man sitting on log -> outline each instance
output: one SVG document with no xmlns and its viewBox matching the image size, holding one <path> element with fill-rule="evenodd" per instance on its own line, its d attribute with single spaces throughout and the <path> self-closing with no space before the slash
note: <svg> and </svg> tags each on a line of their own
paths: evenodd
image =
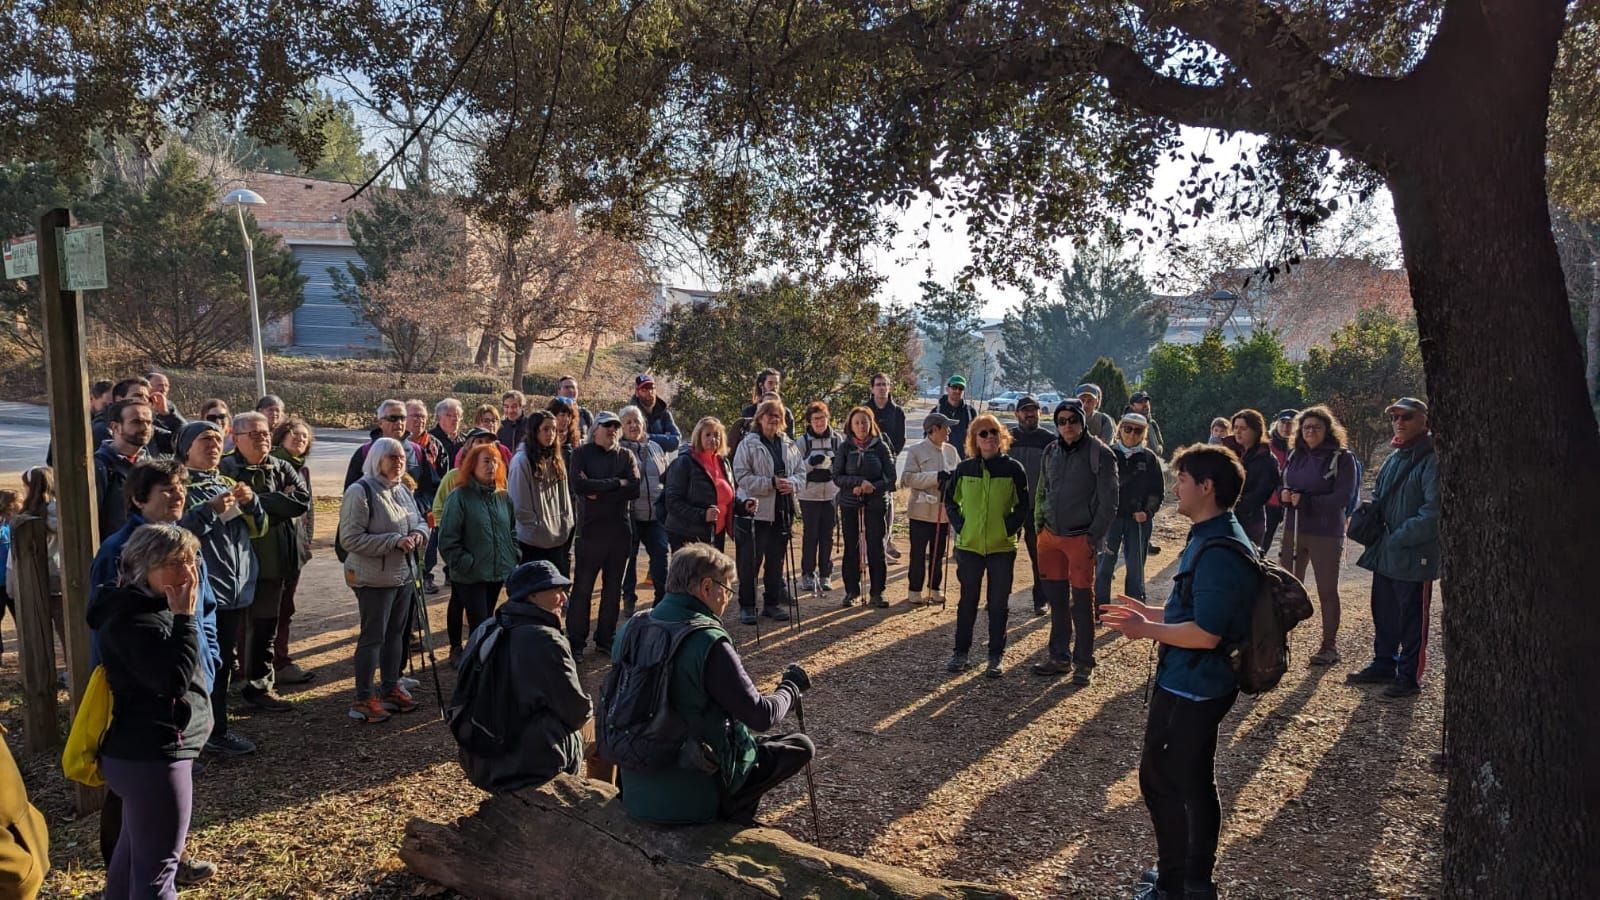
<svg viewBox="0 0 1600 900">
<path fill-rule="evenodd" d="M 642 769 L 619 757 L 622 805 L 636 819 L 659 824 L 698 824 L 720 819 L 752 825 L 762 796 L 804 768 L 816 751 L 810 739 L 801 733 L 756 737 L 751 732 L 764 732 L 780 724 L 811 683 L 798 664 L 789 664 L 775 693 L 763 697 L 754 686 L 719 619 L 733 593 L 729 586 L 735 577 L 735 561 L 705 543 L 689 543 L 673 554 L 662 599 L 648 612 L 637 613 L 615 637 L 612 656 L 618 667 L 626 667 L 655 641 L 629 641 L 630 630 L 659 628 L 672 638 L 676 649 L 670 656 L 667 704 L 673 716 L 687 728 L 690 737 L 675 762 Z"/>
<path fill-rule="evenodd" d="M 485 791 L 501 793 L 544 784 L 562 772 L 577 774 L 585 756 L 580 731 L 591 715 L 591 702 L 583 687 L 559 618 L 567 602 L 570 582 L 548 561 L 534 561 L 517 567 L 505 582 L 509 600 L 471 636 L 447 715 L 460 747 L 460 761 L 470 781 Z"/>
</svg>

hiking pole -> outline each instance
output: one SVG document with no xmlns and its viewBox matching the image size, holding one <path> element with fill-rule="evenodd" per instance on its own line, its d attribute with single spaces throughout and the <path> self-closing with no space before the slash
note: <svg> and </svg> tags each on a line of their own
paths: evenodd
<svg viewBox="0 0 1600 900">
<path fill-rule="evenodd" d="M 949 584 L 949 570 L 950 558 L 953 554 L 952 548 L 948 546 L 950 535 L 949 521 L 939 523 L 936 538 L 942 535 L 944 539 L 940 597 L 941 597 L 940 612 L 945 611 L 946 599 L 946 590 Z M 936 542 L 936 549 L 940 549 L 940 545 Z"/>
<path fill-rule="evenodd" d="M 431 627 L 427 610 L 421 570 L 422 553 L 419 549 L 412 552 L 411 560 L 412 564 L 415 611 L 418 620 L 422 646 L 432 677 L 441 720 L 445 719 L 445 704 L 431 637 Z"/>
<path fill-rule="evenodd" d="M 793 534 L 793 518 L 792 513 L 788 519 L 788 529 L 784 536 L 785 544 L 786 578 L 786 587 L 791 608 L 791 628 L 798 630 L 800 623 L 800 609 L 798 601 L 795 560 L 792 540 Z"/>
<path fill-rule="evenodd" d="M 816 845 L 821 846 L 820 823 L 812 762 L 808 760 L 805 766 L 806 780 Z M 797 694 L 795 700 L 795 711 L 801 733 L 807 734 L 803 709 L 803 699 Z"/>
</svg>

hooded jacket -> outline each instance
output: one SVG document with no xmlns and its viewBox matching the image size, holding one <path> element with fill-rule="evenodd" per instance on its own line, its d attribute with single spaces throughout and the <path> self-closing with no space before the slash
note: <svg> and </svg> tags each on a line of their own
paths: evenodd
<svg viewBox="0 0 1600 900">
<path fill-rule="evenodd" d="M 469 780 L 482 790 L 499 793 L 543 784 L 562 772 L 577 774 L 585 752 L 580 730 L 592 714 L 592 704 L 584 689 L 558 617 L 523 599 L 509 600 L 494 614 L 502 632 L 493 653 L 507 653 L 507 673 L 523 725 L 512 751 L 498 758 L 483 758 L 460 750 L 460 762 Z"/>
<path fill-rule="evenodd" d="M 101 754 L 115 759 L 151 761 L 196 759 L 212 728 L 211 703 L 205 678 L 199 634 L 191 616 L 171 613 L 165 599 L 131 587 L 114 587 L 105 593 L 89 614 L 89 625 L 98 632 L 102 660 L 113 699 L 114 715 L 101 743 Z"/>
<path fill-rule="evenodd" d="M 520 553 L 514 539 L 512 506 L 507 494 L 472 478 L 459 485 L 446 500 L 443 516 L 438 525 L 438 549 L 450 571 L 450 581 L 463 584 L 504 582 L 519 563 Z"/>
<path fill-rule="evenodd" d="M 772 454 L 757 428 L 747 434 L 737 448 L 732 463 L 735 487 L 739 497 L 757 500 L 757 507 L 753 514 L 754 520 L 768 523 L 776 521 L 779 494 L 774 483 L 777 473 Z M 794 485 L 796 496 L 804 484 L 804 464 L 798 447 L 786 431 L 777 435 L 779 449 L 784 461 L 784 478 Z"/>
<path fill-rule="evenodd" d="M 896 479 L 895 465 L 892 452 L 888 444 L 880 435 L 870 439 L 864 447 L 857 445 L 853 439 L 847 438 L 842 442 L 834 467 L 833 481 L 839 489 L 838 501 L 841 508 L 868 507 L 874 509 L 884 509 L 894 488 Z M 853 488 L 864 483 L 871 484 L 874 489 L 872 494 L 860 495 L 853 493 Z"/>
<path fill-rule="evenodd" d="M 1035 512 L 1037 527 L 1060 537 L 1087 535 L 1095 548 L 1099 546 L 1117 513 L 1119 480 L 1114 451 L 1092 435 L 1084 434 L 1076 443 L 1068 444 L 1058 438 L 1047 448 L 1042 462 L 1040 483 L 1037 487 Z M 1091 461 L 1091 455 L 1099 457 L 1098 461 Z"/>
<path fill-rule="evenodd" d="M 664 398 L 657 396 L 654 404 L 646 409 L 640 402 L 636 394 L 632 401 L 635 405 L 639 405 L 645 417 L 645 430 L 649 441 L 655 443 L 663 453 L 669 454 L 678 450 L 681 443 L 681 433 Z"/>
<path fill-rule="evenodd" d="M 1022 529 L 1031 506 L 1025 471 L 1020 463 L 1002 452 L 990 460 L 971 456 L 958 464 L 947 483 L 944 496 L 947 516 L 956 534 L 955 549 L 985 555 L 1016 552 L 1016 534 Z"/>
<path fill-rule="evenodd" d="M 411 559 L 396 546 L 407 535 L 414 532 L 426 536 L 430 531 L 417 508 L 413 494 L 402 482 L 389 483 L 375 476 L 362 476 L 368 487 L 353 483 L 345 492 L 340 509 L 339 542 L 348 553 L 343 566 L 347 585 L 354 587 L 390 588 L 408 584 L 413 578 Z"/>
<path fill-rule="evenodd" d="M 833 502 L 840 491 L 832 479 L 837 456 L 845 439 L 839 431 L 830 427 L 824 435 L 814 434 L 808 426 L 803 429 L 797 442 L 804 462 L 805 482 L 798 494 L 799 500 L 809 502 Z"/>
<path fill-rule="evenodd" d="M 233 489 L 235 481 L 215 470 L 188 469 L 186 512 L 178 524 L 196 534 L 208 569 L 208 577 L 217 598 L 219 611 L 231 611 L 246 608 L 253 603 L 259 570 L 259 563 L 252 541 L 266 533 L 269 522 L 258 494 L 247 504 L 236 505 L 240 513 L 226 522 L 207 504 L 216 497 Z"/>
<path fill-rule="evenodd" d="M 516 538 L 520 543 L 543 549 L 558 547 L 566 543 L 572 536 L 575 522 L 572 494 L 569 480 L 547 482 L 537 477 L 524 449 L 519 449 L 509 465 L 508 492 L 514 513 Z"/>
<path fill-rule="evenodd" d="M 118 452 L 110 440 L 98 445 L 92 456 L 99 528 L 99 534 L 103 536 L 111 534 L 118 530 L 126 520 L 129 512 L 129 506 L 125 493 L 125 487 L 128 476 L 134 466 L 151 457 L 146 448 L 141 448 L 136 456 L 131 460 Z"/>
<path fill-rule="evenodd" d="M 264 533 L 252 541 L 259 564 L 259 578 L 273 580 L 288 580 L 298 575 L 302 566 L 299 549 L 299 519 L 310 511 L 311 503 L 309 489 L 292 463 L 269 455 L 259 464 L 251 465 L 236 449 L 222 457 L 219 470 L 222 474 L 252 487 L 266 515 L 266 527 Z"/>
<path fill-rule="evenodd" d="M 1440 506 L 1437 463 L 1432 433 L 1391 453 L 1380 469 L 1374 489 L 1374 497 L 1382 499 L 1381 511 L 1386 528 L 1383 538 L 1365 549 L 1357 561 L 1360 567 L 1399 581 L 1421 582 L 1437 579 L 1440 569 L 1439 518 Z"/>
</svg>

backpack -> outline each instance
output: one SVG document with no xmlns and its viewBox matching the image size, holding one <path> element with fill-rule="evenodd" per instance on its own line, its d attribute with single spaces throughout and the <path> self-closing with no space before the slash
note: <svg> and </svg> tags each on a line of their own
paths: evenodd
<svg viewBox="0 0 1600 900">
<path fill-rule="evenodd" d="M 1351 452 L 1350 456 L 1355 472 L 1354 484 L 1349 501 L 1346 506 L 1345 511 L 1346 518 L 1353 513 L 1362 503 L 1361 487 L 1364 476 L 1364 467 L 1357 457 Z"/>
<path fill-rule="evenodd" d="M 621 647 L 605 679 L 595 719 L 597 749 L 600 757 L 630 771 L 654 772 L 693 767 L 705 771 L 709 764 L 685 721 L 672 711 L 668 699 L 676 653 L 687 638 L 698 632 L 718 629 L 717 625 L 708 621 L 666 622 L 653 618 L 649 610 L 636 613 L 628 623 Z"/>
<path fill-rule="evenodd" d="M 490 617 L 473 632 L 462 655 L 456 683 L 444 714 L 447 726 L 461 748 L 472 755 L 484 758 L 497 758 L 507 753 L 524 720 L 517 700 L 507 689 L 510 683 L 509 652 L 496 653 L 505 632 L 497 617 Z"/>
<path fill-rule="evenodd" d="M 334 548 L 337 560 L 342 563 L 348 559 L 349 551 L 343 545 L 336 526 L 336 534 Z M 369 517 L 371 507 L 374 502 L 374 494 L 370 485 L 362 478 L 356 482 L 363 488 L 369 508 Z"/>
<path fill-rule="evenodd" d="M 1287 570 L 1230 537 L 1209 538 L 1194 557 L 1196 566 L 1205 552 L 1215 546 L 1225 546 L 1248 560 L 1258 573 L 1257 589 L 1252 602 L 1248 633 L 1243 641 L 1220 644 L 1216 650 L 1227 655 L 1241 691 L 1252 696 L 1274 689 L 1288 669 L 1290 654 L 1288 635 L 1296 625 L 1312 616 L 1314 610 L 1303 584 Z M 1192 575 L 1186 582 L 1186 590 L 1192 591 Z"/>
</svg>

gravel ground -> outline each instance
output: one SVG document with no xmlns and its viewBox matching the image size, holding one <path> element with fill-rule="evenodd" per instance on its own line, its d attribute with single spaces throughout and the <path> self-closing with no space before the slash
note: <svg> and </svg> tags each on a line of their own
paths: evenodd
<svg viewBox="0 0 1600 900">
<path fill-rule="evenodd" d="M 785 663 L 797 659 L 816 682 L 804 705 L 819 752 L 815 767 L 823 846 L 932 874 L 991 882 L 1027 898 L 1125 896 L 1155 848 L 1136 780 L 1151 650 L 1102 629 L 1094 684 L 1084 689 L 1032 676 L 1026 667 L 1043 653 L 1048 620 L 1032 616 L 1024 551 L 1011 604 L 1006 678 L 945 674 L 956 610 L 905 606 L 904 566 L 890 567 L 890 610 L 839 609 L 836 593 L 803 601 L 800 628 L 765 627 L 759 648 L 752 628 L 732 626 L 749 670 L 768 689 Z M 1319 638 L 1316 618 L 1296 630 L 1294 668 L 1278 689 L 1257 699 L 1242 697 L 1223 725 L 1217 760 L 1225 816 L 1218 874 L 1225 897 L 1412 897 L 1436 893 L 1444 782 L 1428 763 L 1441 738 L 1443 657 L 1436 617 L 1429 652 L 1434 670 L 1420 697 L 1395 702 L 1343 683 L 1343 674 L 1363 664 L 1371 636 L 1366 574 L 1356 568 L 1348 553 L 1343 581 L 1345 663 L 1324 671 L 1303 666 Z M 295 655 L 319 679 L 307 688 L 286 690 L 293 713 L 241 715 L 235 729 L 261 744 L 256 757 L 212 764 L 198 780 L 191 850 L 222 865 L 216 882 L 184 892 L 187 898 L 439 896 L 443 891 L 406 873 L 395 854 L 406 820 L 415 815 L 441 822 L 471 811 L 483 796 L 463 779 L 428 684 L 420 712 L 375 727 L 344 717 L 350 690 L 355 608 L 331 553 L 321 553 L 304 578 Z M 95 815 L 76 822 L 56 755 L 20 752 L 20 689 L 14 652 L 0 666 L 0 712 L 34 801 L 51 821 L 53 869 L 44 896 L 95 896 L 103 883 Z M 805 839 L 814 838 L 802 778 L 771 794 L 762 818 Z M 1165 511 L 1157 523 L 1150 596 L 1165 597 L 1185 530 L 1179 518 Z M 605 660 L 592 654 L 582 669 L 594 689 L 603 676 Z M 442 595 L 430 603 L 435 633 L 443 633 Z M 440 666 L 447 697 L 454 672 Z M 4 643 L 14 649 L 14 632 L 7 622 Z"/>
</svg>

